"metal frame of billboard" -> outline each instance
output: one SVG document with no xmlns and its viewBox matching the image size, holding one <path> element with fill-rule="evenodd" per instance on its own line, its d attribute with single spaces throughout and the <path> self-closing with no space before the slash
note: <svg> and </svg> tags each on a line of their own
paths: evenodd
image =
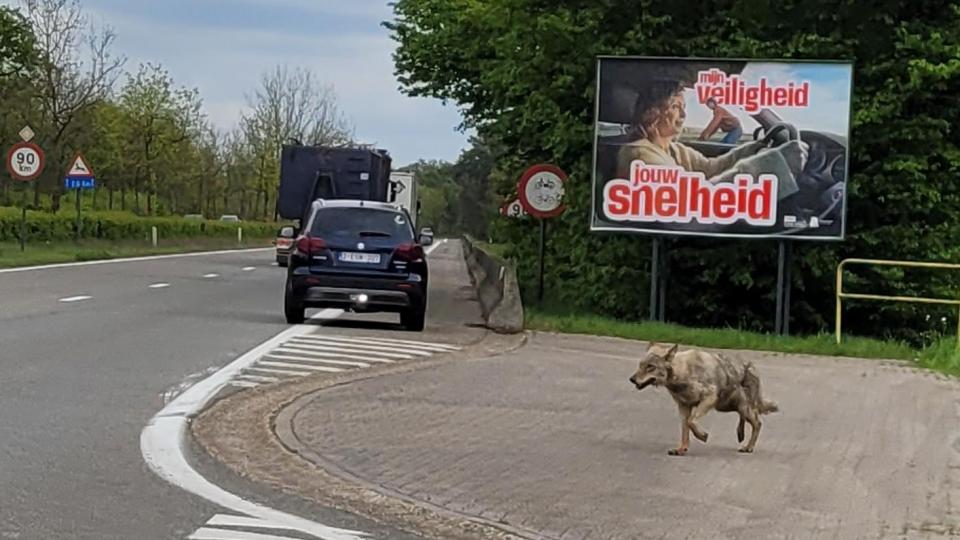
<svg viewBox="0 0 960 540">
<path fill-rule="evenodd" d="M 657 236 L 706 237 L 741 239 L 770 239 L 841 242 L 846 239 L 847 212 L 849 191 L 845 185 L 842 206 L 841 232 L 839 236 L 798 236 L 787 233 L 766 234 L 712 233 L 612 227 L 595 227 L 597 180 L 597 162 L 598 154 L 601 65 L 603 60 L 652 60 L 675 61 L 728 62 L 789 64 L 820 64 L 845 65 L 850 67 L 849 87 L 851 104 L 847 112 L 848 117 L 846 138 L 845 167 L 848 186 L 851 177 L 850 170 L 852 115 L 852 104 L 855 72 L 853 60 L 782 59 L 762 58 L 754 58 L 682 57 L 630 55 L 596 55 L 596 76 L 595 80 L 593 149 L 591 175 L 591 205 L 589 229 L 591 232 L 649 235 Z"/>
</svg>

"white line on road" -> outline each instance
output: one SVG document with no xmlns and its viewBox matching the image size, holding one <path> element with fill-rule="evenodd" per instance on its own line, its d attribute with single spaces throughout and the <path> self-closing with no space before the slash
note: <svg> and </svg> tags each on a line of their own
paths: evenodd
<svg viewBox="0 0 960 540">
<path fill-rule="evenodd" d="M 249 266 L 247 267 L 242 268 L 242 271 L 247 272 L 253 271 L 256 270 L 256 267 Z"/>
<path fill-rule="evenodd" d="M 282 369 L 268 368 L 256 366 L 248 368 L 244 371 L 249 372 L 266 373 L 294 377 L 301 377 L 311 374 L 306 371 L 298 371 Z"/>
<path fill-rule="evenodd" d="M 382 352 L 390 349 L 334 343 L 324 344 L 314 341 L 302 341 L 298 339 L 294 339 L 285 346 L 309 350 L 336 352 L 368 354 L 373 355 L 390 358 L 403 359 L 413 359 L 415 354 L 419 356 L 429 356 L 429 353 L 421 354 L 411 352 L 410 354 L 387 352 Z"/>
<path fill-rule="evenodd" d="M 217 514 L 207 521 L 206 525 L 224 527 L 264 528 L 282 530 L 297 530 L 296 528 L 281 524 L 243 516 L 236 516 L 224 514 Z"/>
<path fill-rule="evenodd" d="M 316 328 L 311 325 L 304 324 L 291 327 L 244 354 L 211 376 L 188 389 L 154 416 L 142 432 L 140 440 L 143 458 L 153 472 L 165 480 L 193 494 L 232 511 L 271 522 L 280 523 L 326 540 L 359 540 L 370 537 L 364 532 L 332 527 L 252 502 L 226 491 L 205 478 L 190 465 L 183 452 L 186 436 L 188 419 L 194 416 L 233 378 L 265 354 L 291 338 L 311 332 Z M 340 310 L 324 310 L 310 319 L 333 319 L 344 313 Z M 233 533 L 232 539 L 238 539 L 237 533 Z"/>
<path fill-rule="evenodd" d="M 323 366 L 310 365 L 279 361 L 266 361 L 262 360 L 257 364 L 269 367 L 293 369 L 302 369 L 312 371 L 316 371 L 333 373 L 337 373 L 345 371 L 343 368 L 339 368 Z M 272 355 L 268 355 L 267 358 L 278 358 Z M 288 360 L 288 358 L 284 358 L 283 360 Z"/>
<path fill-rule="evenodd" d="M 246 381 L 238 380 L 234 379 L 228 385 L 246 388 L 252 388 L 261 385 L 258 383 Z"/>
<path fill-rule="evenodd" d="M 202 276 L 202 277 L 206 279 L 211 279 L 219 277 L 219 274 L 215 273 L 209 273 Z"/>
<path fill-rule="evenodd" d="M 180 258 L 205 256 L 236 253 L 245 253 L 260 252 L 275 249 L 273 248 L 257 248 L 253 249 L 227 250 L 164 255 L 113 259 L 67 263 L 62 263 L 38 266 L 22 267 L 6 269 L 0 269 L 0 274 L 52 269 L 76 267 L 109 264 L 114 264 Z"/>
<path fill-rule="evenodd" d="M 354 355 L 341 353 L 326 352 L 307 350 L 303 350 L 294 343 L 288 343 L 283 345 L 283 348 L 290 348 L 295 349 L 296 354 L 330 358 L 342 358 L 354 360 L 358 360 L 362 362 L 390 363 L 394 363 L 397 361 L 392 359 L 367 356 Z"/>
<path fill-rule="evenodd" d="M 169 283 L 155 283 L 150 285 L 149 284 L 149 288 L 154 289 L 159 289 L 171 287 Z"/>
<path fill-rule="evenodd" d="M 447 238 L 442 240 L 432 245 L 425 249 L 425 254 L 429 255 L 435 250 L 439 247 L 447 242 Z"/>
<path fill-rule="evenodd" d="M 280 379 L 276 377 L 269 377 L 265 376 L 253 375 L 248 373 L 237 376 L 234 380 L 241 381 L 247 381 L 261 383 L 269 383 L 278 382 Z"/>
<path fill-rule="evenodd" d="M 371 365 L 365 362 L 355 361 L 334 360 L 323 358 L 312 357 L 310 352 L 302 351 L 280 347 L 265 357 L 287 360 L 294 360 L 303 362 L 350 366 L 362 368 L 367 368 Z"/>
<path fill-rule="evenodd" d="M 71 303 L 83 301 L 87 300 L 92 299 L 92 296 L 87 296 L 83 295 L 81 296 L 66 297 L 59 299 L 60 302 L 65 303 Z"/>
<path fill-rule="evenodd" d="M 459 349 L 427 343 L 420 343 L 415 345 L 406 343 L 396 343 L 380 341 L 369 338 L 357 338 L 326 336 L 307 335 L 300 338 L 296 338 L 295 341 L 302 342 L 314 342 L 320 344 L 356 344 L 376 350 L 382 350 L 414 353 L 423 356 L 428 356 L 433 353 L 426 351 L 441 352 L 448 352 Z"/>
<path fill-rule="evenodd" d="M 202 527 L 189 536 L 187 540 L 297 540 L 293 538 L 259 533 L 206 527 Z"/>
<path fill-rule="evenodd" d="M 373 337 L 354 338 L 312 335 L 300 336 L 296 339 L 317 340 L 326 340 L 355 341 L 363 343 L 404 347 L 413 347 L 423 349 L 433 349 L 447 351 L 456 351 L 461 350 L 461 347 L 444 343 L 415 341 Z"/>
</svg>

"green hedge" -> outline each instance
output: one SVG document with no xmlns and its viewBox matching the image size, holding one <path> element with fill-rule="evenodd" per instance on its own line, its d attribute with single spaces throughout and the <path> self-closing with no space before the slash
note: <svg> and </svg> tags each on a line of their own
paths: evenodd
<svg viewBox="0 0 960 540">
<path fill-rule="evenodd" d="M 242 227 L 244 236 L 261 238 L 273 235 L 278 228 L 277 224 L 257 222 L 243 222 L 237 223 L 194 220 L 171 217 L 139 217 L 126 212 L 87 212 L 82 214 L 82 237 L 112 240 L 150 239 L 152 227 L 157 227 L 159 238 L 229 237 L 235 236 L 238 227 Z M 70 240 L 75 238 L 76 216 L 70 212 L 54 213 L 27 211 L 28 239 L 38 241 Z M 19 240 L 21 222 L 21 209 L 0 206 L 0 242 Z"/>
</svg>

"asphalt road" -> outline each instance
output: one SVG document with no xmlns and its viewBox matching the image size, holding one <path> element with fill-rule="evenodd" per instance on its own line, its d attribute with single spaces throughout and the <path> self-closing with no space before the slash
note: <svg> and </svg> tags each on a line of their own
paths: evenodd
<svg viewBox="0 0 960 540">
<path fill-rule="evenodd" d="M 254 251 L 6 273 L 0 272 L 0 539 L 183 539 L 220 509 L 157 478 L 142 461 L 138 437 L 147 422 L 184 384 L 201 378 L 287 327 L 282 316 L 283 269 L 273 266 L 272 251 Z"/>
</svg>

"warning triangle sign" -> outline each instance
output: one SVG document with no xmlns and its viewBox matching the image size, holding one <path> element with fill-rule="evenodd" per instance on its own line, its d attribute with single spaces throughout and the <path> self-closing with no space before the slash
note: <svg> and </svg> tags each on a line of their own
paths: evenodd
<svg viewBox="0 0 960 540">
<path fill-rule="evenodd" d="M 82 155 L 78 153 L 75 158 L 67 176 L 72 177 L 93 177 L 93 172 L 87 164 Z"/>
</svg>

